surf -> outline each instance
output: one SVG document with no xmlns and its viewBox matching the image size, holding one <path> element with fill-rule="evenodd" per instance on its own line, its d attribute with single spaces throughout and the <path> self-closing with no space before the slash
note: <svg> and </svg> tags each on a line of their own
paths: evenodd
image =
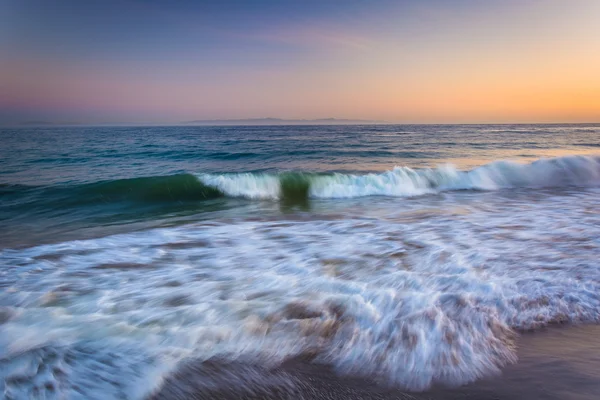
<svg viewBox="0 0 600 400">
<path fill-rule="evenodd" d="M 391 170 L 379 173 L 357 174 L 314 174 L 302 172 L 288 172 L 271 174 L 263 173 L 198 174 L 198 179 L 206 185 L 215 188 L 226 196 L 253 199 L 304 199 L 308 198 L 325 199 L 348 198 L 375 196 L 410 197 L 455 190 L 497 190 L 511 188 L 537 188 L 599 185 L 600 181 L 600 157 L 568 156 L 549 159 L 541 159 L 526 165 L 509 161 L 496 161 L 468 171 L 462 171 L 451 165 L 443 165 L 436 168 L 416 169 L 403 166 L 396 166 Z"/>
<path fill-rule="evenodd" d="M 126 178 L 78 184 L 62 184 L 34 186 L 15 184 L 0 184 L 0 195 L 3 210 L 16 215 L 34 210 L 38 212 L 55 212 L 67 209 L 92 207 L 133 209 L 153 207 L 168 208 L 184 205 L 194 207 L 206 201 L 222 198 L 236 198 L 254 201 L 279 201 L 291 204 L 299 204 L 318 199 L 344 199 L 375 196 L 406 198 L 459 190 L 490 191 L 514 188 L 586 187 L 600 185 L 600 157 L 578 156 L 570 156 L 548 159 L 541 159 L 526 165 L 509 161 L 496 161 L 471 170 L 463 171 L 449 164 L 431 168 L 418 169 L 405 166 L 397 166 L 387 171 L 362 174 L 322 173 L 291 171 L 268 173 L 243 172 L 237 173 L 185 173 L 173 175 Z"/>
</svg>

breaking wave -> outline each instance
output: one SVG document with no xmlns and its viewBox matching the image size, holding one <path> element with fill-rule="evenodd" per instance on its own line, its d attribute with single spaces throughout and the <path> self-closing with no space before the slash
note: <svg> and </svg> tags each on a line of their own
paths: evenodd
<svg viewBox="0 0 600 400">
<path fill-rule="evenodd" d="M 557 158 L 539 160 L 529 164 L 523 164 L 507 161 L 497 161 L 469 171 L 461 171 L 450 164 L 433 169 L 414 169 L 407 167 L 396 167 L 392 170 L 381 173 L 374 173 L 359 175 L 337 173 L 328 175 L 289 172 L 278 174 L 239 173 L 235 174 L 201 174 L 197 176 L 204 185 L 214 188 L 228 196 L 252 199 L 346 198 L 369 196 L 384 196 L 407 197 L 452 190 L 493 190 L 509 188 L 529 187 L 533 188 L 595 185 L 600 183 L 600 157 L 570 156 Z"/>
<path fill-rule="evenodd" d="M 461 171 L 449 164 L 429 169 L 415 169 L 407 167 L 398 167 L 382 173 L 356 174 L 320 174 L 303 172 L 200 174 L 184 174 L 111 180 L 75 185 L 61 185 L 35 186 L 0 184 L 0 197 L 10 205 L 10 199 L 15 198 L 15 203 L 23 206 L 59 208 L 120 203 L 136 204 L 179 203 L 197 202 L 222 197 L 235 197 L 248 199 L 302 201 L 312 198 L 327 199 L 376 196 L 408 197 L 455 190 L 495 190 L 507 188 L 534 188 L 596 185 L 600 183 L 600 157 L 571 156 L 539 160 L 529 164 L 522 164 L 506 161 L 497 161 L 469 171 Z"/>
</svg>

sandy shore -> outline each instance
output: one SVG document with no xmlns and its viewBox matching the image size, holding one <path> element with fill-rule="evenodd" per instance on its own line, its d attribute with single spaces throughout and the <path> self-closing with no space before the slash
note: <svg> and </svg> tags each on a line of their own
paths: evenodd
<svg viewBox="0 0 600 400">
<path fill-rule="evenodd" d="M 269 370 L 254 366 L 239 364 L 234 365 L 216 361 L 198 364 L 191 363 L 167 380 L 160 391 L 150 398 L 154 400 L 193 399 L 307 399 L 321 400 L 380 399 L 386 400 L 399 399 L 432 400 L 506 400 L 524 399 L 571 400 L 594 400 L 600 397 L 600 324 L 587 326 L 555 327 L 538 332 L 522 334 L 519 340 L 519 362 L 506 368 L 501 375 L 484 379 L 471 384 L 456 388 L 439 387 L 423 393 L 410 393 L 382 388 L 365 380 L 337 376 L 327 367 L 314 365 L 297 360 L 288 363 L 277 369 Z"/>
</svg>

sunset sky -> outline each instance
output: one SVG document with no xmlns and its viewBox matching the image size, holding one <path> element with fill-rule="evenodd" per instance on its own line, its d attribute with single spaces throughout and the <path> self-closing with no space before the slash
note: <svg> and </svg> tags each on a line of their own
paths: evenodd
<svg viewBox="0 0 600 400">
<path fill-rule="evenodd" d="M 0 122 L 35 119 L 97 122 L 171 123 L 193 119 L 254 118 L 258 117 L 375 119 L 403 123 L 522 122 L 600 122 L 600 0 L 473 0 L 369 1 L 365 0 L 243 1 L 64 1 L 0 0 Z"/>
</svg>

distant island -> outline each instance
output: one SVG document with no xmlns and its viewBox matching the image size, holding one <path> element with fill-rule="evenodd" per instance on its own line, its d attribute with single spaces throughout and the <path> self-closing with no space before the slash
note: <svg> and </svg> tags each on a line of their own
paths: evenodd
<svg viewBox="0 0 600 400">
<path fill-rule="evenodd" d="M 293 119 L 271 118 L 252 118 L 248 119 L 231 119 L 209 120 L 196 120 L 183 122 L 183 124 L 190 125 L 322 125 L 327 124 L 331 125 L 356 124 L 385 124 L 385 121 L 350 119 L 325 118 L 321 119 Z"/>
</svg>

